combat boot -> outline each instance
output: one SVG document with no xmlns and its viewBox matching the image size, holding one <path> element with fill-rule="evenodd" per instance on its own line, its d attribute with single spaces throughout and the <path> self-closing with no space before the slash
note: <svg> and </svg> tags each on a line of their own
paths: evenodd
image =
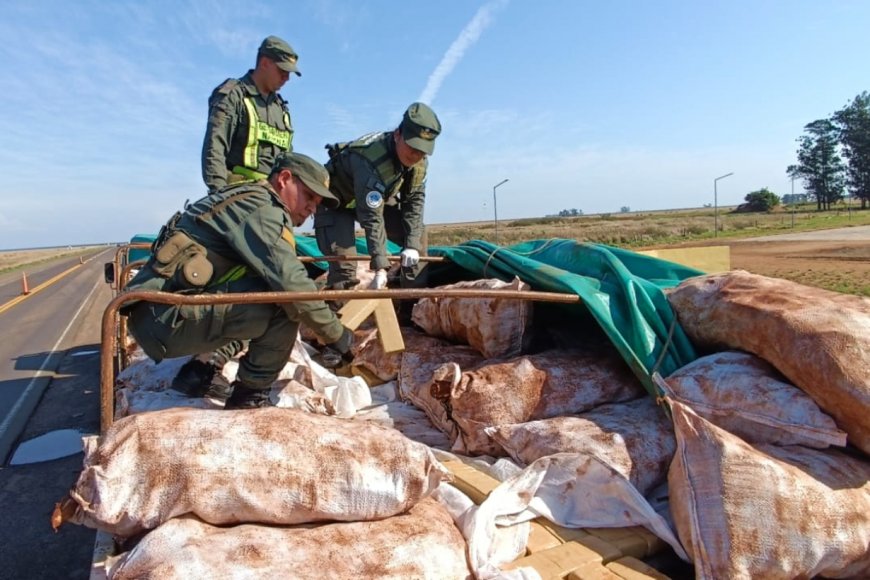
<svg viewBox="0 0 870 580">
<path fill-rule="evenodd" d="M 273 404 L 270 399 L 270 387 L 256 389 L 244 386 L 239 381 L 235 381 L 232 386 L 232 394 L 226 402 L 225 409 L 250 409 L 273 406 Z"/>
<path fill-rule="evenodd" d="M 207 362 L 194 357 L 183 365 L 173 380 L 170 388 L 187 396 L 199 398 L 205 395 L 216 374 L 220 374 L 218 366 L 211 360 Z"/>
<path fill-rule="evenodd" d="M 221 372 L 216 372 L 213 377 L 211 382 L 203 396 L 207 400 L 218 405 L 222 405 L 226 403 L 233 393 L 234 388 L 234 384 L 230 384 Z"/>
</svg>

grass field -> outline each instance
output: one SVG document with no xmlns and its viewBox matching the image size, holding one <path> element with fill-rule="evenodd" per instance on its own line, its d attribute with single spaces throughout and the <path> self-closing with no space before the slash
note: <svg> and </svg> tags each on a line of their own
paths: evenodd
<svg viewBox="0 0 870 580">
<path fill-rule="evenodd" d="M 66 247 L 35 249 L 33 250 L 16 250 L 0 251 L 0 273 L 15 271 L 26 267 L 47 262 L 52 260 L 75 256 L 88 256 L 99 250 L 105 248 L 102 246 L 96 246 L 92 247 L 80 247 L 72 248 Z"/>
</svg>

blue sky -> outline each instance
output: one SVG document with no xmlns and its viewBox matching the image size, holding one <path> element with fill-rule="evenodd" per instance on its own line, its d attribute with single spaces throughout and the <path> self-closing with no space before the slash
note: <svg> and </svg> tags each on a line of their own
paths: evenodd
<svg viewBox="0 0 870 580">
<path fill-rule="evenodd" d="M 540 216 L 571 207 L 592 213 L 702 206 L 713 201 L 713 178 L 732 171 L 735 175 L 719 182 L 719 205 L 738 204 L 749 191 L 767 187 L 782 195 L 791 189 L 784 169 L 795 160 L 796 140 L 805 124 L 833 113 L 862 91 L 869 90 L 870 1 L 746 0 L 700 2 L 685 0 L 591 2 L 578 0 L 404 1 L 325 0 L 321 1 L 4 1 L 0 28 L 0 249 L 123 240 L 138 232 L 153 232 L 187 200 L 204 195 L 199 158 L 210 91 L 225 78 L 241 76 L 253 65 L 258 44 L 269 33 L 283 37 L 297 49 L 302 77 L 292 79 L 282 90 L 294 116 L 295 148 L 325 162 L 324 144 L 396 127 L 406 106 L 417 99 L 430 102 L 444 127 L 430 165 L 426 214 L 427 223 L 493 219 L 492 185 L 509 178 L 498 190 L 499 219 Z"/>
</svg>

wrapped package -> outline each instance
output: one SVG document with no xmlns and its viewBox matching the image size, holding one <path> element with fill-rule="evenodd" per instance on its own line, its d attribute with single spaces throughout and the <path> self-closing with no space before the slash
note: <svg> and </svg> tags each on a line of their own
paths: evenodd
<svg viewBox="0 0 870 580">
<path fill-rule="evenodd" d="M 695 565 L 696 577 L 700 579 L 740 578 L 791 579 L 821 576 L 829 578 L 867 578 L 870 573 L 870 463 L 835 450 L 819 450 L 798 446 L 751 445 L 708 422 L 680 403 L 671 402 L 678 449 L 668 475 L 671 510 L 679 537 Z"/>
<path fill-rule="evenodd" d="M 429 335 L 464 344 L 468 344 L 487 358 L 508 357 L 521 353 L 525 333 L 531 321 L 532 302 L 517 299 L 440 297 L 420 299 L 413 307 L 412 320 Z M 529 290 L 529 285 L 516 278 L 510 283 L 495 279 L 489 279 L 461 282 L 439 287 L 441 289 L 482 289 Z"/>
<path fill-rule="evenodd" d="M 801 390 L 785 382 L 780 374 L 767 362 L 752 354 L 733 351 L 727 351 L 700 358 L 672 373 L 666 380 L 666 390 L 672 398 L 689 406 L 702 417 L 751 443 L 765 443 L 781 445 L 797 444 L 824 449 L 830 445 L 846 446 L 846 434 L 837 428 L 832 418 L 820 410 L 813 400 Z"/>
<path fill-rule="evenodd" d="M 423 352 L 429 346 L 433 344 L 442 344 L 442 341 L 427 336 L 408 327 L 401 327 L 401 332 L 405 346 L 404 351 L 385 353 L 379 337 L 377 328 L 357 332 L 358 342 L 356 338 L 352 349 L 354 356 L 352 364 L 354 368 L 362 368 L 378 378 L 385 382 L 397 379 L 401 365 L 402 357 L 404 352 Z"/>
<path fill-rule="evenodd" d="M 465 541 L 447 511 L 435 500 L 428 497 L 405 513 L 377 521 L 349 523 L 332 523 L 315 526 L 281 527 L 247 524 L 230 527 L 216 527 L 189 516 L 173 519 L 147 534 L 137 546 L 114 562 L 109 571 L 110 580 L 142 579 L 245 578 L 293 578 L 319 580 L 325 578 L 383 579 L 471 579 L 466 556 Z"/>
<path fill-rule="evenodd" d="M 697 346 L 719 350 L 723 347 L 751 352 L 769 362 L 793 384 L 809 395 L 848 435 L 848 441 L 870 454 L 870 350 L 870 299 L 801 285 L 786 280 L 755 275 L 743 270 L 686 279 L 668 297 L 685 331 Z"/>
<path fill-rule="evenodd" d="M 84 468 L 68 500 L 61 504 L 62 519 L 94 527 L 124 537 L 155 527 L 174 517 L 190 513 L 209 523 L 221 525 L 243 523 L 293 524 L 326 520 L 361 521 L 384 518 L 406 510 L 431 493 L 449 475 L 425 445 L 411 441 L 397 431 L 369 423 L 361 423 L 275 407 L 240 411 L 172 409 L 136 415 L 117 421 L 101 439 L 85 438 Z"/>
<path fill-rule="evenodd" d="M 457 437 L 453 446 L 454 451 L 470 454 L 504 455 L 504 450 L 484 432 L 487 427 L 582 413 L 604 403 L 626 401 L 643 396 L 646 392 L 613 347 L 580 351 L 556 350 L 505 361 L 493 361 L 453 376 L 443 376 L 435 385 L 435 392 L 445 409 L 449 409 L 449 419 L 457 425 Z"/>
<path fill-rule="evenodd" d="M 644 495 L 666 480 L 668 469 L 676 448 L 671 421 L 649 396 L 624 403 L 602 405 L 586 413 L 568 417 L 558 417 L 518 424 L 502 425 L 485 429 L 486 433 L 505 449 L 511 457 L 521 464 L 528 465 L 540 458 L 561 453 L 593 456 L 619 473 Z"/>
</svg>

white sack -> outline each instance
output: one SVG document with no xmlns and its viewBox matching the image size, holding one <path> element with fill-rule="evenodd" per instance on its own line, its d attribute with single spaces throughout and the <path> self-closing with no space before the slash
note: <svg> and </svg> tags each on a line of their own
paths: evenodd
<svg viewBox="0 0 870 580">
<path fill-rule="evenodd" d="M 240 411 L 173 409 L 136 415 L 117 421 L 98 445 L 96 438 L 85 439 L 84 469 L 70 495 L 78 506 L 70 520 L 126 537 L 188 512 L 212 524 L 262 523 L 291 524 L 325 520 L 356 521 L 382 518 L 402 512 L 430 494 L 449 474 L 425 446 L 411 441 L 393 429 L 274 407 Z"/>
<path fill-rule="evenodd" d="M 669 473 L 670 503 L 679 536 L 694 561 L 697 579 L 741 578 L 788 579 L 821 576 L 832 578 L 867 578 L 870 573 L 870 464 L 835 450 L 820 451 L 799 446 L 751 445 L 708 422 L 680 403 L 671 402 L 678 445 L 678 451 Z"/>
<path fill-rule="evenodd" d="M 524 300 L 501 298 L 477 298 L 440 297 L 420 299 L 413 307 L 412 320 L 429 335 L 464 344 L 468 344 L 487 358 L 508 357 L 519 354 L 522 349 L 524 335 L 531 321 L 532 303 Z M 516 278 L 510 283 L 495 279 L 485 279 L 473 281 L 465 281 L 438 287 L 440 289 L 485 289 L 515 291 L 529 290 L 529 285 Z"/>
<path fill-rule="evenodd" d="M 751 354 L 731 351 L 718 353 L 700 358 L 672 373 L 666 380 L 665 390 L 672 398 L 689 406 L 697 413 L 714 424 L 750 443 L 765 443 L 781 445 L 797 444 L 824 449 L 830 445 L 846 446 L 846 434 L 837 428 L 833 420 L 819 408 L 813 400 L 801 390 L 783 381 L 781 375 L 767 362 Z"/>
<path fill-rule="evenodd" d="M 595 457 L 622 475 L 644 495 L 666 480 L 668 469 L 676 448 L 671 421 L 649 396 L 629 402 L 603 405 L 577 416 L 552 418 L 524 423 L 487 428 L 485 432 L 498 443 L 519 463 L 527 465 L 542 457 L 559 453 L 586 455 Z"/>
<path fill-rule="evenodd" d="M 691 278 L 683 282 L 668 296 L 681 324 L 695 345 L 719 349 L 723 347 L 748 351 L 770 362 L 792 383 L 808 394 L 848 435 L 849 442 L 870 454 L 870 360 L 870 299 L 805 286 L 785 280 L 755 275 L 744 271 L 732 272 Z"/>
<path fill-rule="evenodd" d="M 276 527 L 248 524 L 222 528 L 210 525 L 190 516 L 170 520 L 146 535 L 140 543 L 112 566 L 109 576 L 110 580 L 147 579 L 288 578 L 320 580 L 326 578 L 405 580 L 409 578 L 448 579 L 472 578 L 466 560 L 464 540 L 448 512 L 434 499 L 425 499 L 405 513 L 373 522 L 333 523 L 310 527 Z"/>
</svg>

